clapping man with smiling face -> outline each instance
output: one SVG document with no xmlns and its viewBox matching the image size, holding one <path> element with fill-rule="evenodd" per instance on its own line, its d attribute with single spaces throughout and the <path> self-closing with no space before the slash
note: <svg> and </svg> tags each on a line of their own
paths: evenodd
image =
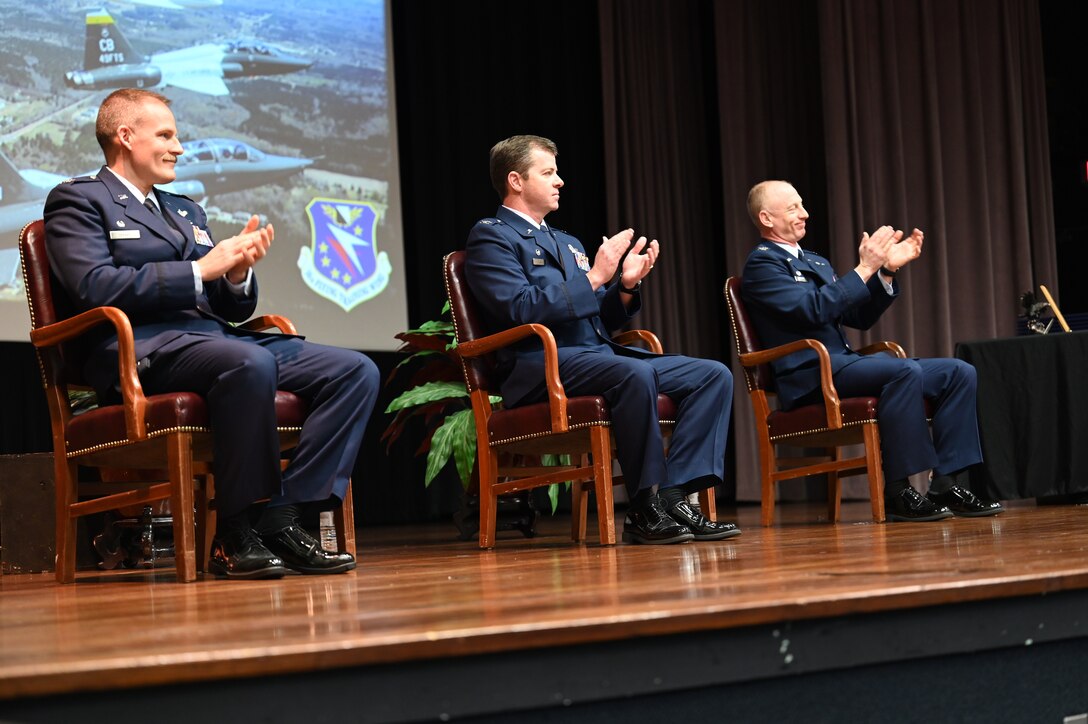
<svg viewBox="0 0 1088 724">
<path fill-rule="evenodd" d="M 841 397 L 872 396 L 880 398 L 877 415 L 881 438 L 887 518 L 900 521 L 933 521 L 953 516 L 988 516 L 1004 510 L 998 503 L 979 500 L 967 487 L 967 468 L 982 460 L 976 416 L 976 381 L 974 368 L 957 359 L 899 359 L 880 354 L 863 356 L 851 350 L 842 330 L 844 326 L 868 330 L 899 295 L 896 273 L 922 254 L 924 234 L 915 228 L 909 237 L 887 225 L 861 237 L 858 265 L 839 278 L 826 259 L 800 248 L 809 215 L 796 189 L 787 182 L 771 180 L 753 186 L 748 197 L 748 212 L 762 239 L 748 257 L 742 276 L 742 294 L 763 344 L 771 348 L 807 337 L 821 341 L 830 353 L 834 384 Z M 787 409 L 816 401 L 820 395 L 816 353 L 805 350 L 772 362 L 780 406 Z M 909 487 L 908 476 L 929 470 L 934 474 L 926 497 Z M 933 404 L 932 436 L 926 418 L 925 400 Z"/>
<path fill-rule="evenodd" d="M 556 144 L 538 136 L 514 136 L 495 145 L 490 152 L 491 178 L 502 204 L 494 216 L 482 219 L 470 231 L 467 246 L 466 275 L 474 297 L 482 304 L 491 332 L 526 323 L 541 323 L 550 327 L 558 346 L 560 376 L 568 395 L 602 395 L 610 405 L 613 435 L 631 501 L 623 532 L 624 541 L 646 544 L 678 543 L 693 540 L 720 540 L 740 533 L 734 524 L 710 521 L 686 501 L 687 495 L 722 482 L 732 391 L 732 375 L 721 363 L 673 355 L 658 355 L 612 343 L 608 335 L 636 314 L 641 305 L 640 288 L 660 254 L 660 245 L 627 229 L 603 241 L 592 262 L 577 238 L 546 225 L 545 216 L 558 208 L 563 181 L 558 173 Z M 499 360 L 504 404 L 512 406 L 544 400 L 543 352 L 538 340 L 531 339 L 501 353 Z M 678 404 L 678 418 L 666 459 L 657 416 L 657 393 L 669 394 Z"/>
<path fill-rule="evenodd" d="M 318 542 L 298 525 L 299 516 L 338 504 L 345 494 L 361 438 L 376 397 L 379 381 L 375 364 L 357 352 L 314 344 L 295 336 L 241 332 L 231 324 L 249 318 L 257 305 L 257 282 L 252 269 L 266 255 L 275 236 L 271 224 L 261 228 L 255 215 L 238 235 L 216 243 L 208 229 L 205 211 L 191 199 L 155 188 L 175 180 L 175 161 L 184 152 L 167 98 L 147 91 L 124 88 L 107 96 L 99 110 L 95 131 L 107 163 L 97 174 L 64 182 L 51 191 L 45 206 L 46 245 L 53 271 L 80 311 L 99 306 L 120 307 L 132 321 L 141 384 L 149 394 L 191 390 L 206 397 L 214 440 L 214 467 L 218 521 L 210 571 L 233 579 L 282 577 L 288 570 L 311 574 L 344 572 L 355 567 L 353 555 L 323 551 Z M 274 401 L 276 389 L 294 392 L 310 405 L 292 463 L 281 473 Z M 85 374 L 103 400 L 117 397 L 117 337 L 103 333 L 85 363 Z M 250 506 L 261 498 L 270 500 L 254 529 L 250 519 Z"/>
</svg>

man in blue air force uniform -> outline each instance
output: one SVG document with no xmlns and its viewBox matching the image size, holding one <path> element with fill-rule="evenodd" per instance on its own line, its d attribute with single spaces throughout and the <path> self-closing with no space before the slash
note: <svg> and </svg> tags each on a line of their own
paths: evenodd
<svg viewBox="0 0 1088 724">
<path fill-rule="evenodd" d="M 673 355 L 657 355 L 611 343 L 608 334 L 628 321 L 640 309 L 640 286 L 660 252 L 658 242 L 641 238 L 632 245 L 633 231 L 629 228 L 604 241 L 591 263 L 578 239 L 546 225 L 543 217 L 558 208 L 559 190 L 564 185 L 557 172 L 555 143 L 537 136 L 516 136 L 496 144 L 490 151 L 490 178 L 503 204 L 494 217 L 480 220 L 470 232 L 467 245 L 466 276 L 493 332 L 525 323 L 541 323 L 550 327 L 558 346 L 560 376 L 568 395 L 603 395 L 610 407 L 618 458 L 632 498 L 623 533 L 624 541 L 649 544 L 722 539 L 740 533 L 734 524 L 712 522 L 685 501 L 687 495 L 722 482 L 732 387 L 731 374 L 721 363 Z M 531 339 L 501 353 L 499 360 L 504 404 L 513 406 L 545 399 L 543 352 L 539 340 Z M 678 418 L 666 460 L 658 421 L 656 399 L 660 391 L 678 402 Z M 619 279 L 610 284 L 619 268 Z"/>
<path fill-rule="evenodd" d="M 880 354 L 863 357 L 850 349 L 841 326 L 869 329 L 898 296 L 897 271 L 921 254 L 924 234 L 916 228 L 908 237 L 886 225 L 861 240 L 858 266 L 839 278 L 826 259 L 800 248 L 808 215 L 796 190 L 785 181 L 765 181 L 753 187 L 748 196 L 748 212 L 764 240 L 750 253 L 743 271 L 742 294 L 763 344 L 770 348 L 808 337 L 821 341 L 830 354 L 834 385 L 841 397 L 878 396 L 877 418 L 881 436 L 887 518 L 895 521 L 932 521 L 956 515 L 977 516 L 995 515 L 1003 509 L 998 503 L 978 500 L 967 487 L 966 469 L 982 460 L 976 420 L 976 381 L 974 367 L 955 359 L 899 359 Z M 772 362 L 780 407 L 787 409 L 819 400 L 819 375 L 815 352 L 803 351 Z M 921 496 L 908 484 L 907 476 L 932 469 L 933 477 L 927 496 Z M 931 439 L 923 401 L 928 399 L 935 405 Z"/>
<path fill-rule="evenodd" d="M 218 522 L 210 569 L 218 575 L 234 578 L 277 578 L 290 569 L 305 573 L 335 573 L 353 569 L 356 561 L 347 553 L 328 553 L 297 524 L 300 515 L 334 506 L 344 496 L 359 445 L 378 390 L 378 373 L 371 360 L 356 352 L 313 344 L 294 336 L 243 333 L 228 324 L 245 320 L 257 305 L 257 283 L 251 268 L 265 255 L 274 236 L 271 224 L 261 229 L 256 215 L 237 236 L 215 243 L 207 229 L 205 211 L 191 199 L 153 188 L 175 180 L 175 161 L 182 152 L 168 98 L 146 91 L 123 88 L 106 97 L 98 113 L 95 132 L 107 162 L 97 175 L 67 181 L 52 189 L 45 206 L 47 249 L 53 271 L 80 310 L 106 305 L 121 308 L 132 320 L 140 380 L 148 394 L 190 390 L 206 397 L 213 431 Z M 274 403 L 276 389 L 291 390 L 308 401 L 310 410 L 292 463 L 281 473 Z M 117 337 L 104 331 L 85 365 L 85 374 L 104 400 L 117 399 Z M 249 520 L 250 504 L 265 498 L 271 499 L 254 530 Z"/>
</svg>

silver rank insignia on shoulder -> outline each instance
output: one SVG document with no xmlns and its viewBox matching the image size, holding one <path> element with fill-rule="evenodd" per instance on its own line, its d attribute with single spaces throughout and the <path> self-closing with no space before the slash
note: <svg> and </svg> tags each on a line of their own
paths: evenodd
<svg viewBox="0 0 1088 724">
<path fill-rule="evenodd" d="M 118 196 L 118 200 L 123 201 L 123 200 L 127 200 L 129 198 L 127 194 L 122 194 Z"/>
<path fill-rule="evenodd" d="M 759 244 L 757 247 L 758 250 L 763 251 L 768 251 L 769 249 L 770 248 L 763 244 Z"/>
<path fill-rule="evenodd" d="M 824 266 L 826 265 L 822 262 L 817 260 L 812 260 L 812 264 L 813 263 L 818 266 Z"/>
<path fill-rule="evenodd" d="M 116 225 L 119 227 L 125 227 L 126 225 L 124 221 L 120 219 L 116 221 Z"/>
<path fill-rule="evenodd" d="M 483 219 L 478 222 L 480 223 L 488 225 L 492 225 L 493 223 L 494 222 L 489 219 Z"/>
</svg>

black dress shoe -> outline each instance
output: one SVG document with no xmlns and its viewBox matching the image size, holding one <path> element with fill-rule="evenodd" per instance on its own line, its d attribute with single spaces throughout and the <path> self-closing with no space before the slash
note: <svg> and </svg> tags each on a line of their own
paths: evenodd
<svg viewBox="0 0 1088 724">
<path fill-rule="evenodd" d="M 332 552 L 324 550 L 318 541 L 299 526 L 292 524 L 273 532 L 260 534 L 267 548 L 280 557 L 289 569 L 305 574 L 334 574 L 349 571 L 357 567 L 353 555 L 343 552 Z"/>
<path fill-rule="evenodd" d="M 262 579 L 281 578 L 288 572 L 283 560 L 273 554 L 264 546 L 254 530 L 247 525 L 231 527 L 219 533 L 214 540 L 208 568 L 210 572 L 219 577 L 234 579 Z"/>
<path fill-rule="evenodd" d="M 685 500 L 681 499 L 680 501 L 670 506 L 667 512 L 672 519 L 689 529 L 693 533 L 695 541 L 704 541 L 719 540 L 739 535 L 741 531 L 735 524 L 723 522 L 715 522 L 708 519 L 697 509 L 693 507 Z"/>
<path fill-rule="evenodd" d="M 939 493 L 929 492 L 926 497 L 936 505 L 948 507 L 954 515 L 964 517 L 982 517 L 995 515 L 1005 510 L 998 501 L 982 501 L 969 490 L 959 485 L 953 485 L 949 490 Z"/>
<path fill-rule="evenodd" d="M 935 503 L 908 486 L 897 494 L 885 498 L 885 510 L 887 519 L 892 521 L 921 522 L 942 520 L 953 516 L 952 511 L 948 508 Z"/>
<path fill-rule="evenodd" d="M 629 509 L 624 524 L 622 540 L 629 543 L 648 544 L 662 544 L 681 543 L 693 540 L 695 536 L 689 528 L 676 522 L 666 511 L 664 502 L 659 496 L 653 495 L 644 507 Z"/>
</svg>

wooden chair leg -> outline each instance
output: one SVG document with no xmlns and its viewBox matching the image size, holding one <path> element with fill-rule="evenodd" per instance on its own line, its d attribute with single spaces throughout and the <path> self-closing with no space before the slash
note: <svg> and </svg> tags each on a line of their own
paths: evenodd
<svg viewBox="0 0 1088 724">
<path fill-rule="evenodd" d="M 350 553 L 353 557 L 357 556 L 352 487 L 350 479 L 341 505 L 333 510 L 334 524 L 336 529 L 337 545 L 338 551 Z"/>
<path fill-rule="evenodd" d="M 827 475 L 828 515 L 830 522 L 835 523 L 839 521 L 841 512 L 841 479 L 837 471 L 829 471 Z M 828 451 L 829 455 L 836 461 L 842 460 L 842 450 L 839 446 Z"/>
<path fill-rule="evenodd" d="M 699 506 L 704 516 L 712 521 L 717 521 L 716 506 L 716 490 L 713 486 L 698 492 Z"/>
<path fill-rule="evenodd" d="M 580 543 L 585 541 L 587 529 L 588 505 L 587 488 L 591 488 L 594 481 L 574 480 L 571 485 L 571 536 L 573 541 Z M 581 466 L 585 467 L 588 462 L 583 454 Z"/>
<path fill-rule="evenodd" d="M 774 450 L 768 438 L 762 435 L 759 442 L 760 448 L 761 492 L 761 525 L 767 527 L 773 525 L 775 504 L 775 488 L 772 474 L 775 469 Z"/>
<path fill-rule="evenodd" d="M 489 449 L 478 450 L 480 469 L 479 512 L 479 547 L 485 549 L 494 548 L 496 540 L 497 514 L 498 507 L 497 496 L 494 490 L 498 475 L 496 455 Z"/>
<path fill-rule="evenodd" d="M 207 572 L 211 549 L 216 529 L 217 515 L 211 502 L 214 498 L 214 483 L 212 474 L 204 474 L 199 476 L 200 484 L 194 489 L 196 562 L 198 572 Z"/>
<path fill-rule="evenodd" d="M 610 428 L 603 426 L 591 427 L 591 452 L 594 470 L 594 487 L 597 503 L 599 537 L 601 545 L 614 545 L 616 541 L 615 532 L 612 468 L 611 439 Z"/>
<path fill-rule="evenodd" d="M 55 456 L 54 468 L 55 474 L 55 509 L 56 520 L 55 541 L 56 553 L 55 576 L 58 583 L 70 583 L 74 581 L 75 573 L 77 522 L 71 515 L 70 506 L 77 501 L 77 465 L 66 460 L 62 451 Z"/>
<path fill-rule="evenodd" d="M 167 436 L 167 452 L 171 489 L 171 513 L 173 520 L 175 559 L 177 580 L 182 583 L 194 581 L 197 575 L 194 512 L 194 485 L 192 465 L 192 442 L 191 435 L 187 433 L 177 433 Z"/>
<path fill-rule="evenodd" d="M 882 467 L 882 458 L 880 450 L 880 438 L 879 429 L 876 423 L 863 425 L 863 437 L 871 500 L 872 515 L 875 522 L 885 522 L 884 495 L 884 477 Z"/>
</svg>

